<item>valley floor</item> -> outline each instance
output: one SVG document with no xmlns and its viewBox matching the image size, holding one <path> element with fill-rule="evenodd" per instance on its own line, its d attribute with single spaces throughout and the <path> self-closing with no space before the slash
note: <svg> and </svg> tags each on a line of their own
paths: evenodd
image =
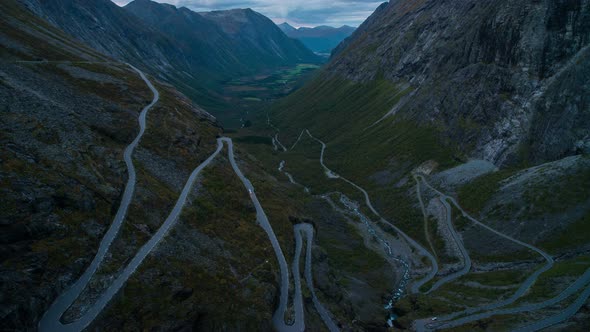
<svg viewBox="0 0 590 332">
<path fill-rule="evenodd" d="M 267 165 L 278 164 L 278 174 L 308 196 L 326 199 L 335 212 L 360 221 L 369 239 L 381 245 L 365 245 L 389 260 L 393 269 L 400 272 L 396 278 L 397 287 L 390 287 L 389 304 L 382 302 L 384 308 L 394 308 L 390 321 L 398 326 L 420 331 L 446 329 L 481 329 L 492 316 L 496 326 L 512 326 L 522 331 L 538 330 L 580 319 L 586 315 L 579 310 L 588 304 L 588 294 L 590 288 L 588 250 L 581 248 L 563 251 L 556 255 L 517 239 L 521 234 L 508 235 L 504 226 L 497 230 L 497 223 L 477 220 L 458 203 L 456 193 L 450 196 L 436 189 L 431 181 L 455 191 L 474 181 L 498 174 L 495 168 L 474 161 L 443 172 L 433 173 L 428 163 L 416 169 L 413 177 L 415 184 L 414 194 L 424 215 L 425 246 L 421 245 L 385 219 L 376 211 L 366 190 L 328 168 L 325 163 L 327 145 L 304 130 L 293 139 L 292 145 L 282 143 L 280 131 L 268 118 L 269 142 L 254 143 L 254 139 L 237 137 L 237 141 L 243 141 L 249 150 Z M 508 187 L 526 177 L 539 181 L 534 175 L 535 169 L 544 169 L 544 175 L 557 167 L 571 167 L 565 174 L 589 171 L 588 159 L 581 156 L 521 171 L 505 182 L 504 187 Z M 478 234 L 490 233 L 498 238 L 474 251 L 474 242 L 468 237 L 479 228 Z M 549 287 L 557 290 L 533 300 L 531 294 L 539 292 L 551 279 L 555 284 Z M 516 256 L 504 253 L 496 253 L 499 243 L 517 252 Z M 561 268 L 573 263 L 580 266 L 574 270 Z M 482 255 L 482 249 L 490 245 L 495 249 Z M 564 308 L 561 313 L 553 314 L 556 307 Z M 464 300 L 458 302 L 457 297 L 464 292 Z M 426 266 L 419 256 L 428 257 Z M 408 296 L 403 292 L 408 288 L 412 291 Z M 272 155 L 262 149 L 274 150 Z M 313 144 L 318 144 L 322 149 L 317 149 Z M 438 257 L 433 257 L 429 252 L 434 252 Z M 520 189 L 532 186 L 524 184 Z M 448 302 L 445 308 L 438 306 Z M 407 193 L 411 187 L 408 180 Z M 327 244 L 317 243 L 321 248 Z M 341 201 L 334 202 L 333 196 Z M 405 279 L 406 274 L 414 277 Z M 567 190 L 559 194 L 567 195 Z"/>
</svg>

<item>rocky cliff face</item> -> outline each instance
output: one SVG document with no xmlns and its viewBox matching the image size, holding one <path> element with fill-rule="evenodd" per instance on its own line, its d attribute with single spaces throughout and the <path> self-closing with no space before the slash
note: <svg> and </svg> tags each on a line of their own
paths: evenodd
<svg viewBox="0 0 590 332">
<path fill-rule="evenodd" d="M 525 158 L 536 162 L 556 159 L 582 150 L 588 151 L 590 133 L 588 127 L 590 104 L 588 98 L 590 69 L 588 44 L 590 40 L 590 3 L 584 0 L 566 1 L 455 1 L 451 2 L 398 0 L 382 5 L 337 51 L 327 70 L 331 75 L 359 82 L 366 82 L 381 77 L 398 84 L 409 84 L 413 92 L 393 106 L 391 114 L 442 127 L 448 136 L 459 142 L 466 140 L 476 142 L 473 146 L 462 145 L 462 149 L 471 155 L 502 164 Z"/>
</svg>

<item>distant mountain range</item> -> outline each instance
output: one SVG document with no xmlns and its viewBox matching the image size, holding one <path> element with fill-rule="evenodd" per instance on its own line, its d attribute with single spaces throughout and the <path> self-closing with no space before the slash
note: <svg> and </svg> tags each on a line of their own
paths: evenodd
<svg viewBox="0 0 590 332">
<path fill-rule="evenodd" d="M 322 59 L 309 50 L 300 42 L 287 37 L 270 19 L 249 9 L 239 9 L 223 12 L 197 13 L 185 8 L 180 8 L 147 0 L 135 0 L 122 8 L 107 0 L 84 1 L 80 0 L 47 1 L 33 0 L 23 0 L 27 7 L 67 33 L 97 50 L 121 60 L 131 63 L 173 84 L 194 100 L 214 113 L 223 108 L 220 83 L 238 76 L 254 74 L 262 70 L 294 65 L 298 63 L 320 63 Z"/>
<path fill-rule="evenodd" d="M 357 29 L 346 25 L 336 28 L 329 26 L 319 26 L 312 28 L 302 27 L 297 29 L 286 22 L 278 25 L 281 30 L 289 37 L 300 40 L 303 44 L 314 52 L 328 54 Z"/>
</svg>

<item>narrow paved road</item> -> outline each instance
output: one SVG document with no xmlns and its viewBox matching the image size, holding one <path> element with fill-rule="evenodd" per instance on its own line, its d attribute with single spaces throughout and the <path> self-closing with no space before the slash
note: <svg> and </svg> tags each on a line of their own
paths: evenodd
<svg viewBox="0 0 590 332">
<path fill-rule="evenodd" d="M 134 70 L 138 73 L 150 89 L 154 95 L 152 102 L 141 111 L 139 118 L 140 131 L 132 143 L 124 150 L 124 158 L 128 171 L 128 180 L 121 201 L 118 211 L 109 229 L 101 241 L 98 251 L 93 260 L 86 270 L 78 280 L 57 298 L 45 313 L 39 323 L 39 331 L 77 331 L 82 330 L 90 321 L 84 317 L 74 323 L 65 325 L 60 322 L 61 317 L 64 313 L 72 304 L 76 300 L 87 285 L 101 263 L 114 239 L 118 233 L 121 225 L 126 216 L 127 211 L 134 193 L 136 180 L 136 174 L 132 158 L 133 153 L 140 141 L 145 131 L 148 111 L 159 101 L 159 93 L 152 84 L 140 70 L 128 64 Z"/>
<path fill-rule="evenodd" d="M 381 222 L 391 227 L 399 234 L 413 247 L 423 256 L 427 257 L 431 264 L 432 268 L 428 275 L 424 278 L 414 283 L 411 288 L 413 293 L 418 293 L 421 286 L 433 279 L 438 272 L 438 265 L 436 260 L 432 254 L 413 239 L 396 226 L 381 216 L 372 205 L 370 198 L 366 190 L 349 180 L 339 175 L 328 168 L 324 163 L 324 155 L 326 148 L 326 144 L 322 141 L 312 136 L 310 132 L 306 130 L 307 134 L 322 145 L 322 148 L 320 156 L 320 162 L 325 171 L 326 175 L 330 178 L 338 179 L 339 178 L 353 186 L 363 194 L 365 198 L 365 203 L 374 214 L 379 217 Z"/>
<path fill-rule="evenodd" d="M 585 273 L 561 293 L 550 299 L 538 303 L 526 304 L 512 308 L 508 308 L 484 312 L 453 321 L 448 325 L 437 326 L 437 328 L 451 328 L 471 322 L 487 318 L 498 315 L 508 315 L 539 310 L 548 307 L 553 306 L 573 295 L 577 293 L 585 286 L 587 287 L 578 299 L 578 300 L 557 315 L 552 316 L 532 324 L 521 327 L 516 331 L 536 331 L 559 323 L 574 315 L 585 302 L 590 294 L 590 286 L 586 286 L 590 283 L 590 268 Z"/>
<path fill-rule="evenodd" d="M 176 223 L 186 202 L 188 196 L 191 192 L 195 181 L 202 170 L 209 165 L 212 160 L 219 154 L 223 146 L 220 142 L 218 145 L 217 150 L 204 162 L 193 171 L 185 185 L 173 209 L 162 225 L 147 243 L 143 245 L 131 261 L 114 281 L 100 297 L 96 303 L 82 317 L 82 318 L 74 323 L 77 331 L 83 329 L 91 323 L 105 307 L 142 263 L 144 259 L 148 256 L 162 239 L 167 235 L 169 231 Z"/>
<path fill-rule="evenodd" d="M 62 294 L 58 297 L 39 322 L 39 331 L 82 331 L 94 320 L 158 244 L 176 223 L 198 176 L 203 169 L 208 166 L 221 151 L 225 142 L 228 146 L 228 155 L 232 168 L 250 194 L 251 199 L 256 209 L 257 221 L 266 232 L 269 237 L 279 264 L 281 275 L 281 290 L 279 306 L 273 318 L 273 325 L 279 332 L 304 331 L 305 327 L 299 272 L 299 264 L 293 265 L 296 270 L 296 293 L 293 302 L 295 313 L 294 323 L 290 326 L 284 323 L 284 314 L 287 307 L 289 280 L 287 264 L 275 234 L 249 180 L 242 173 L 235 160 L 233 145 L 231 139 L 223 137 L 218 139 L 216 151 L 192 172 L 183 189 L 172 211 L 153 237 L 145 244 L 141 248 L 122 272 L 84 315 L 74 322 L 64 325 L 60 320 L 64 313 L 79 296 L 88 283 L 102 261 L 112 242 L 116 236 L 125 217 L 135 189 L 136 175 L 132 159 L 133 152 L 145 132 L 147 112 L 159 101 L 159 93 L 143 73 L 129 64 L 138 73 L 154 94 L 154 100 L 143 109 L 139 116 L 140 132 L 133 142 L 125 149 L 124 158 L 128 168 L 129 177 L 119 209 L 111 226 L 102 240 L 98 251 L 93 261 L 79 280 Z M 309 252 L 308 258 L 312 259 Z"/>
<path fill-rule="evenodd" d="M 446 195 L 435 188 L 428 183 L 423 175 L 416 175 L 422 180 L 424 184 L 441 197 L 450 202 L 467 218 L 475 224 L 501 237 L 534 251 L 544 257 L 547 263 L 544 266 L 537 270 L 525 280 L 513 295 L 506 299 L 482 306 L 478 307 L 469 308 L 462 311 L 438 317 L 438 321 L 434 322 L 424 319 L 415 321 L 415 326 L 418 331 L 423 331 L 429 329 L 435 329 L 450 328 L 462 325 L 471 320 L 473 315 L 479 312 L 490 311 L 499 308 L 507 306 L 513 303 L 525 294 L 539 277 L 543 273 L 552 268 L 554 261 L 552 257 L 540 249 L 509 236 L 498 231 L 480 222 L 471 216 L 458 204 L 454 198 Z M 461 316 L 466 316 L 459 319 L 452 320 Z"/>
<path fill-rule="evenodd" d="M 521 332 L 538 331 L 565 321 L 573 316 L 577 313 L 590 297 L 590 274 L 590 270 L 587 270 L 583 277 L 580 278 L 565 291 L 556 298 L 541 303 L 539 307 L 532 309 L 529 306 L 526 311 L 536 310 L 556 304 L 567 297 L 579 291 L 583 287 L 583 283 L 586 283 L 586 287 L 577 299 L 570 305 L 557 314 L 546 318 L 529 325 L 524 326 L 514 331 L 517 332 Z M 515 312 L 508 312 L 509 314 Z"/>
<path fill-rule="evenodd" d="M 441 317 L 435 322 L 425 319 L 416 321 L 414 327 L 419 331 L 456 327 L 471 322 L 497 315 L 507 315 L 538 310 L 555 305 L 576 293 L 586 286 L 577 299 L 560 313 L 526 326 L 519 328 L 518 332 L 537 331 L 564 321 L 576 314 L 590 297 L 590 269 L 574 283 L 561 293 L 553 298 L 539 303 L 528 304 L 512 308 L 500 309 L 513 303 L 527 292 L 541 274 L 550 269 L 554 263 L 553 258 L 542 250 L 497 231 L 473 218 L 457 203 L 455 199 L 442 193 L 430 185 L 422 175 L 418 175 L 425 185 L 438 194 L 447 212 L 446 220 L 454 240 L 458 245 L 464 260 L 464 265 L 463 269 L 440 280 L 427 292 L 429 293 L 437 289 L 444 284 L 456 279 L 468 273 L 472 264 L 470 257 L 452 223 L 452 209 L 449 202 L 456 206 L 464 216 L 474 223 L 497 235 L 534 251 L 544 257 L 547 262 L 543 267 L 536 271 L 524 281 L 516 292 L 507 299 L 483 306 L 464 310 Z M 426 254 L 433 264 L 433 271 L 424 279 L 414 284 L 412 289 L 414 293 L 419 292 L 419 288 L 434 277 L 438 270 L 437 262 L 432 255 L 399 229 L 383 218 L 372 206 L 368 193 L 361 187 L 330 170 L 324 163 L 324 154 L 326 147 L 325 143 L 311 135 L 309 131 L 305 130 L 310 137 L 320 143 L 322 147 L 320 162 L 328 178 L 339 178 L 350 184 L 363 193 L 367 205 L 372 212 L 380 218 L 382 222 L 389 225 L 398 232 L 419 251 Z M 300 254 L 302 240 L 296 235 L 297 258 Z M 421 197 L 418 178 L 415 176 L 418 186 L 417 191 L 424 214 L 425 210 Z M 332 329 L 318 307 L 318 311 L 331 331 Z M 311 240 L 310 239 L 313 234 L 313 228 L 311 228 L 312 235 L 308 235 L 308 250 L 310 250 Z M 301 138 L 303 131 L 291 148 L 292 149 L 297 145 Z M 285 166 L 282 162 L 279 171 Z M 453 320 L 455 317 L 463 317 Z M 307 281 L 311 286 L 311 281 Z"/>
<path fill-rule="evenodd" d="M 294 226 L 296 245 L 296 251 L 292 267 L 295 291 L 293 300 L 294 314 L 294 323 L 291 325 L 286 324 L 284 320 L 284 315 L 287 308 L 289 280 L 289 274 L 287 264 L 279 244 L 264 212 L 258 201 L 251 185 L 248 180 L 244 178 L 236 165 L 234 170 L 242 180 L 247 188 L 253 193 L 251 197 L 256 208 L 259 222 L 267 232 L 279 261 L 281 276 L 281 290 L 278 308 L 273 316 L 273 325 L 279 332 L 304 331 L 305 327 L 302 295 L 301 290 L 300 267 L 299 263 L 302 247 L 302 243 L 301 231 L 306 234 L 307 241 L 306 250 L 305 275 L 307 286 L 312 295 L 312 300 L 317 311 L 329 330 L 332 332 L 339 330 L 335 323 L 331 320 L 331 315 L 320 302 L 317 298 L 313 284 L 313 280 L 311 270 L 311 251 L 313 236 L 313 227 L 308 224 L 299 224 Z M 277 142 L 285 153 L 287 150 L 280 142 L 278 138 L 278 128 L 272 124 L 270 118 L 267 113 L 267 122 L 276 132 L 273 142 Z M 290 174 L 284 171 L 285 161 L 281 161 L 279 165 L 278 170 L 286 175 L 291 183 L 299 185 Z M 290 149 L 294 148 L 297 143 L 303 134 L 303 130 L 297 141 Z M 308 188 L 304 187 L 305 192 L 309 192 Z M 232 162 L 233 167 L 236 162 Z"/>
<path fill-rule="evenodd" d="M 320 163 L 324 170 L 327 177 L 331 179 L 336 179 L 341 178 L 340 176 L 327 167 L 324 163 L 324 155 L 326 148 L 326 144 L 322 141 L 316 138 L 306 129 L 306 133 L 307 133 L 309 137 L 318 142 L 322 147 L 320 155 Z M 344 178 L 341 179 L 346 181 Z"/>
<path fill-rule="evenodd" d="M 304 233 L 307 241 L 306 246 L 305 275 L 307 286 L 310 291 L 314 305 L 317 311 L 328 329 L 332 332 L 336 332 L 340 330 L 331 318 L 332 316 L 326 308 L 321 303 L 317 297 L 313 283 L 312 268 L 312 248 L 314 232 L 313 226 L 310 224 L 301 223 L 294 226 L 294 230 L 296 243 L 295 257 L 293 265 L 293 272 L 296 280 L 295 284 L 300 286 L 299 275 L 299 258 L 301 254 L 303 241 L 302 236 Z"/>
<path fill-rule="evenodd" d="M 435 258 L 438 258 L 437 255 L 436 251 L 431 239 L 429 231 L 428 218 L 428 214 L 427 214 L 425 205 L 422 198 L 420 182 L 414 174 L 413 177 L 416 183 L 416 192 L 419 203 L 423 216 L 423 222 L 424 234 L 426 239 Z"/>
<path fill-rule="evenodd" d="M 210 164 L 221 151 L 225 142 L 228 146 L 228 154 L 233 170 L 250 193 L 250 197 L 256 209 L 257 221 L 267 233 L 279 262 L 281 273 L 281 291 L 279 307 L 273 318 L 273 324 L 278 331 L 303 331 L 305 327 L 303 312 L 303 305 L 300 284 L 296 285 L 296 293 L 293 301 L 295 310 L 294 325 L 285 325 L 283 316 L 287 306 L 289 279 L 287 264 L 275 234 L 257 198 L 251 183 L 242 173 L 235 160 L 232 140 L 224 137 L 218 139 L 217 150 L 204 162 L 195 169 L 189 178 L 171 213 L 157 232 L 138 252 L 122 272 L 100 297 L 98 301 L 76 322 L 69 324 L 61 324 L 60 319 L 64 312 L 78 296 L 73 297 L 70 303 L 63 302 L 63 296 L 56 301 L 59 305 L 58 309 L 51 309 L 43 318 L 39 325 L 40 331 L 81 331 L 93 321 L 141 264 L 176 223 L 190 193 L 193 185 L 201 171 Z"/>
<path fill-rule="evenodd" d="M 463 261 L 463 268 L 458 271 L 440 279 L 425 293 L 427 294 L 433 292 L 445 284 L 459 278 L 464 275 L 468 274 L 472 266 L 472 262 L 460 236 L 455 229 L 452 220 L 452 209 L 445 197 L 441 196 L 439 198 L 446 211 L 446 219 L 447 227 L 453 240 L 456 244 L 461 254 Z M 427 213 L 422 198 L 420 181 L 424 177 L 419 177 L 415 174 L 412 175 L 416 183 L 417 189 L 417 194 L 424 218 L 426 236 L 431 246 L 432 246 L 429 235 L 427 231 Z M 432 248 L 433 252 L 434 248 Z"/>
<path fill-rule="evenodd" d="M 301 293 L 300 286 L 296 285 L 295 295 L 293 300 L 293 304 L 295 315 L 294 323 L 291 325 L 286 324 L 284 320 L 284 314 L 287 309 L 288 302 L 289 278 L 289 272 L 288 265 L 277 238 L 267 217 L 257 197 L 252 184 L 243 174 L 239 168 L 235 160 L 232 141 L 228 138 L 222 138 L 220 139 L 228 144 L 230 163 L 235 173 L 240 179 L 247 190 L 251 193 L 250 197 L 255 207 L 257 220 L 260 225 L 265 231 L 270 240 L 279 264 L 281 279 L 279 305 L 273 316 L 272 322 L 275 329 L 282 332 L 299 331 L 304 331 L 305 327 L 304 319 L 303 304 Z"/>
<path fill-rule="evenodd" d="M 466 249 L 460 236 L 455 229 L 452 220 L 452 209 L 445 197 L 439 199 L 443 204 L 447 212 L 446 219 L 447 225 L 452 237 L 454 241 L 457 245 L 460 251 L 463 258 L 463 268 L 456 272 L 442 278 L 437 281 L 426 293 L 427 294 L 431 293 L 439 288 L 443 285 L 447 283 L 457 279 L 469 273 L 472 265 L 472 262 L 467 250 Z"/>
</svg>

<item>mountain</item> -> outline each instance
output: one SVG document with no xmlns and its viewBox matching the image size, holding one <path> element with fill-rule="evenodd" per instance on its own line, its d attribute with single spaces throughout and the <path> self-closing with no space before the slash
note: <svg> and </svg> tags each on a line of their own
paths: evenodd
<svg viewBox="0 0 590 332">
<path fill-rule="evenodd" d="M 228 72 L 238 72 L 243 69 L 244 64 L 231 53 L 232 46 L 223 33 L 208 21 L 199 15 L 185 8 L 178 9 L 174 6 L 145 0 L 146 1 L 134 1 L 125 6 L 125 11 L 161 33 L 174 42 L 182 56 L 190 62 L 189 67 L 198 67 L 205 79 L 211 79 L 211 75 L 221 78 Z"/>
<path fill-rule="evenodd" d="M 251 75 L 262 69 L 271 69 L 295 64 L 299 62 L 318 63 L 322 60 L 299 43 L 284 36 L 272 22 L 261 15 L 249 10 L 234 11 L 226 16 L 227 21 L 222 24 L 215 19 L 223 14 L 200 15 L 187 9 L 145 0 L 132 1 L 124 9 L 107 0 L 88 1 L 84 0 L 47 1 L 24 0 L 28 7 L 42 17 L 74 37 L 99 51 L 121 60 L 129 62 L 171 83 L 200 104 L 215 111 L 224 109 L 221 82 L 242 75 Z M 248 36 L 241 40 L 229 30 L 224 28 L 224 24 L 247 28 Z M 232 19 L 247 20 L 238 23 Z"/>
<path fill-rule="evenodd" d="M 568 267 L 557 273 L 551 262 L 567 256 L 567 262 L 586 262 L 590 229 L 584 226 L 590 215 L 590 126 L 590 1 L 476 1 L 397 0 L 382 4 L 359 28 L 334 51 L 331 60 L 312 81 L 272 107 L 270 113 L 259 119 L 259 129 L 276 133 L 265 125 L 269 121 L 280 130 L 279 138 L 286 147 L 297 144 L 295 149 L 281 156 L 291 177 L 317 194 L 336 191 L 356 196 L 362 207 L 379 220 L 389 220 L 434 256 L 428 265 L 438 264 L 439 272 L 433 281 L 399 301 L 393 310 L 398 328 L 412 330 L 423 323 L 448 329 L 460 326 L 466 330 L 513 330 L 540 317 L 552 317 L 552 311 L 542 305 L 532 313 L 519 311 L 509 318 L 483 309 L 480 318 L 458 319 L 452 324 L 432 323 L 434 317 L 451 321 L 447 314 L 482 305 L 495 305 L 500 298 L 530 303 L 552 300 L 569 286 L 587 270 Z M 587 296 L 578 298 L 583 308 L 574 316 L 569 315 L 559 328 L 571 329 L 587 327 Z M 497 291 L 496 295 L 484 294 L 478 285 L 489 285 L 502 279 L 502 284 L 527 290 L 523 293 Z M 537 280 L 531 272 L 544 268 L 571 279 L 567 281 L 545 275 Z M 438 282 L 448 282 L 436 292 L 428 293 L 427 288 Z M 465 267 L 467 272 L 451 283 L 447 278 Z M 540 248 L 536 253 L 509 238 Z M 398 238 L 407 239 L 382 221 L 382 228 L 398 234 Z M 410 264 L 412 273 L 425 270 L 423 266 Z M 474 294 L 477 300 L 463 301 L 465 293 Z M 461 308 L 447 307 L 461 297 Z M 534 285 L 523 283 L 525 276 L 538 281 Z M 462 242 L 472 259 L 462 254 Z M 556 290 L 549 295 L 545 291 L 549 286 Z M 449 235 L 456 228 L 457 238 Z M 569 304 L 560 303 L 560 311 Z M 526 262 L 536 262 L 525 268 Z"/>
<path fill-rule="evenodd" d="M 301 41 L 306 46 L 314 52 L 328 54 L 355 31 L 355 28 L 345 25 L 338 28 L 327 26 L 319 26 L 312 28 L 302 27 L 297 29 L 285 22 L 279 25 L 279 27 L 287 36 Z"/>
<path fill-rule="evenodd" d="M 293 32 L 297 30 L 298 29 L 292 26 L 286 22 L 285 22 L 281 24 L 276 25 L 286 34 L 288 34 Z"/>
<path fill-rule="evenodd" d="M 23 3 L 36 14 L 73 37 L 98 51 L 134 65 L 176 85 L 179 89 L 193 99 L 198 100 L 204 104 L 214 103 L 214 99 L 210 96 L 212 80 L 202 78 L 208 78 L 219 79 L 219 76 L 198 63 L 199 58 L 194 60 L 185 54 L 187 50 L 181 45 L 161 32 L 153 28 L 135 16 L 108 0 L 86 1 L 82 0 L 45 1 L 33 0 L 24 0 Z M 196 74 L 203 73 L 202 77 Z"/>
<path fill-rule="evenodd" d="M 217 150 L 217 139 L 224 132 L 214 118 L 160 78 L 178 77 L 173 66 L 165 67 L 174 57 L 161 53 L 162 58 L 144 58 L 179 42 L 101 1 L 25 2 L 16 0 L 0 1 L 0 128 L 0 324 L 3 330 L 38 330 L 83 329 L 76 323 L 94 313 L 110 286 L 122 285 L 95 319 L 90 318 L 88 330 L 121 331 L 154 330 L 202 330 L 271 331 L 292 321 L 312 331 L 322 331 L 325 322 L 314 314 L 310 290 L 316 290 L 346 331 L 380 329 L 384 312 L 382 303 L 397 275 L 384 258 L 359 235 L 354 225 L 331 209 L 321 197 L 299 202 L 305 192 L 277 180 L 276 166 L 267 174 L 262 162 L 250 153 L 251 149 L 275 156 L 271 137 L 237 136 L 232 150 L 227 142 Z M 202 15 L 212 22 L 210 33 L 234 34 L 235 29 L 245 30 L 243 35 L 234 37 L 237 45 L 258 45 L 263 52 L 280 52 L 256 36 L 247 20 L 264 20 L 245 10 Z M 305 319 L 290 308 L 276 314 L 289 293 L 289 275 L 297 287 L 297 265 L 283 262 L 296 262 L 302 238 L 297 226 L 306 230 L 306 251 L 300 259 L 311 263 L 313 249 L 313 281 L 306 277 L 304 290 L 295 291 L 295 311 L 305 308 Z M 70 297 L 68 290 L 80 291 L 62 317 L 42 319 Z M 143 75 L 118 58 L 130 57 L 156 75 Z M 94 44 L 106 54 L 69 35 L 74 33 L 92 41 L 91 30 L 97 30 Z M 182 199 L 186 199 L 182 212 L 175 219 L 168 216 Z M 193 24 L 203 23 L 203 19 L 181 10 Z M 133 46 L 145 42 L 144 52 L 133 56 Z M 196 177 L 188 175 L 205 162 L 211 161 Z M 342 297 L 350 284 L 354 287 L 355 297 Z M 127 24 L 137 27 L 138 31 L 117 30 Z M 69 34 L 55 26 L 67 23 Z M 134 265 L 141 253 L 146 255 L 140 265 Z M 195 182 L 193 188 L 185 187 L 191 178 Z M 104 257 L 95 266 L 93 257 Z M 40 17 L 54 17 L 52 24 Z M 176 14 L 177 8 L 161 7 Z M 93 273 L 87 280 L 85 270 Z M 207 158 L 217 151 L 217 158 Z"/>
<path fill-rule="evenodd" d="M 251 63 L 259 63 L 260 68 L 266 65 L 264 63 L 282 65 L 301 63 L 307 62 L 312 63 L 319 63 L 318 57 L 310 52 L 301 42 L 288 38 L 271 20 L 261 14 L 249 9 L 233 9 L 233 10 L 205 12 L 199 14 L 213 22 L 228 36 L 235 48 L 235 56 Z"/>
<path fill-rule="evenodd" d="M 199 56 L 198 62 L 208 68 L 212 68 L 228 77 L 232 77 L 236 75 L 252 73 L 262 69 L 288 65 L 304 62 L 318 62 L 318 58 L 299 43 L 288 38 L 277 29 L 270 19 L 250 9 L 238 9 L 205 13 L 196 13 L 184 7 L 179 9 L 171 5 L 163 4 L 147 0 L 135 0 L 124 6 L 126 10 L 182 45 L 190 52 L 187 56 Z"/>
<path fill-rule="evenodd" d="M 155 98 L 149 86 L 133 68 L 78 41 L 37 16 L 16 0 L 0 1 L 0 62 L 0 160 L 0 266 L 0 324 L 3 330 L 36 331 L 42 316 L 53 302 L 81 276 L 97 253 L 101 241 L 114 222 L 125 195 L 130 172 L 123 156 L 140 131 L 140 112 L 146 115 L 146 127 L 131 156 L 136 175 L 135 188 L 121 227 L 89 284 L 65 314 L 63 322 L 71 322 L 88 310 L 144 244 L 160 229 L 175 204 L 192 171 L 214 152 L 222 129 L 212 116 L 169 85 L 153 76 L 147 76 L 159 93 L 159 100 L 148 110 L 142 111 Z M 137 271 L 89 329 L 95 330 L 192 329 L 216 330 L 219 325 L 238 330 L 267 330 L 273 310 L 275 268 L 263 262 L 268 258 L 260 252 L 272 251 L 270 243 L 257 224 L 247 191 L 234 173 L 225 154 L 221 154 L 199 176 L 177 224 Z M 260 175 L 237 157 L 240 166 L 255 182 Z M 269 212 L 272 218 L 289 226 L 288 216 Z M 119 50 L 120 43 L 102 44 L 97 44 Z M 92 27 L 100 37 L 102 29 L 96 21 Z M 238 224 L 242 238 L 232 238 Z M 103 41 L 123 38 L 105 34 Z M 230 293 L 233 301 L 217 301 Z M 71 27 L 72 31 L 88 31 L 86 27 Z M 241 280 L 246 276 L 249 282 L 245 291 Z M 134 31 L 120 31 L 128 35 L 136 35 Z"/>
<path fill-rule="evenodd" d="M 24 0 L 23 3 L 31 10 L 44 19 L 93 48 L 105 54 L 135 63 L 160 68 L 164 73 L 173 69 L 171 63 L 177 62 L 174 51 L 177 47 L 173 41 L 168 39 L 162 34 L 151 28 L 110 1 L 106 0 L 89 1 L 81 0 L 48 1 L 30 0 Z"/>
<path fill-rule="evenodd" d="M 0 323 L 2 330 L 183 331 L 322 331 L 449 330 L 484 331 L 589 330 L 590 290 L 590 24 L 590 0 L 552 1 L 398 0 L 385 3 L 333 51 L 330 62 L 294 93 L 269 107 L 254 108 L 245 128 L 224 132 L 216 119 L 177 90 L 170 82 L 213 104 L 239 107 L 219 91 L 220 80 L 231 79 L 233 89 L 247 92 L 273 85 L 284 89 L 288 79 L 314 65 L 306 64 L 258 74 L 261 59 L 276 66 L 302 58 L 301 43 L 291 40 L 258 13 L 243 9 L 206 13 L 141 0 L 124 9 L 102 0 L 2 0 L 0 4 L 0 263 Z M 262 84 L 254 86 L 232 76 L 250 72 Z"/>
<path fill-rule="evenodd" d="M 382 95 L 383 105 L 378 109 L 365 106 L 355 109 L 351 116 L 364 119 L 364 135 L 391 130 L 405 122 L 436 129 L 436 134 L 467 156 L 485 159 L 499 165 L 508 165 L 526 161 L 533 163 L 552 160 L 588 150 L 587 112 L 589 101 L 584 97 L 588 87 L 584 82 L 588 69 L 586 56 L 589 30 L 586 21 L 588 9 L 583 6 L 549 5 L 526 1 L 513 6 L 497 0 L 496 9 L 475 5 L 438 5 L 429 7 L 429 0 L 411 8 L 406 0 L 382 5 L 337 51 L 336 55 L 325 68 L 322 77 L 308 85 L 309 90 L 291 98 L 290 106 L 297 107 L 296 101 L 313 89 L 316 95 L 344 97 L 351 86 L 361 87 L 365 92 Z M 327 116 L 328 112 L 315 113 L 311 109 L 306 112 L 280 111 L 290 121 L 299 118 L 309 121 L 315 118 L 317 128 L 326 124 L 317 117 Z M 444 14 L 464 17 L 452 25 L 431 18 Z M 318 90 L 332 84 L 340 87 L 332 91 Z M 354 122 L 347 118 L 341 120 L 349 126 Z M 574 15 L 568 19 L 561 18 L 565 14 Z M 331 125 L 338 126 L 337 122 L 329 121 Z M 523 33 L 532 30 L 536 33 Z"/>
</svg>

